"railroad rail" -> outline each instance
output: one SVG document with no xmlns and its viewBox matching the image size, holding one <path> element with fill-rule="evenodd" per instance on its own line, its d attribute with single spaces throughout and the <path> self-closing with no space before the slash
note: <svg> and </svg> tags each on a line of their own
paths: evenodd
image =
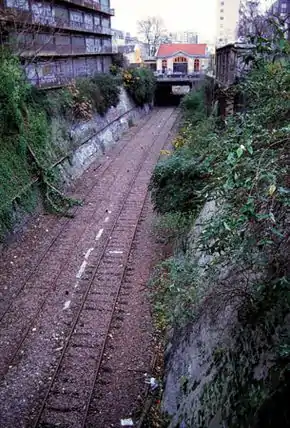
<svg viewBox="0 0 290 428">
<path fill-rule="evenodd" d="M 92 257 L 88 277 L 82 280 L 80 286 L 82 298 L 53 376 L 44 398 L 33 428 L 39 427 L 40 422 L 49 423 L 61 423 L 85 428 L 94 391 L 96 380 L 98 376 L 120 291 L 125 275 L 129 257 L 139 221 L 144 205 L 147 193 L 148 178 L 145 163 L 150 154 L 150 150 L 161 134 L 169 118 L 161 122 L 160 131 L 156 135 L 149 148 L 144 155 L 125 195 L 121 206 L 105 242 L 101 254 Z M 99 311 L 103 314 L 103 323 L 97 326 L 97 335 L 93 335 L 94 324 L 91 315 Z M 78 360 L 83 362 L 82 367 L 78 366 L 77 371 L 71 362 L 77 352 Z M 41 419 L 46 409 L 48 419 Z M 100 297 L 103 301 L 100 307 Z M 93 382 L 90 381 L 93 373 Z M 90 394 L 86 397 L 88 389 Z M 165 144 L 166 139 L 160 148 Z"/>
<path fill-rule="evenodd" d="M 76 298 L 67 319 L 67 330 L 65 334 L 65 340 L 62 345 L 61 354 L 58 358 L 47 388 L 42 396 L 42 402 L 39 407 L 37 404 L 32 416 L 33 421 L 29 426 L 37 427 L 43 424 L 61 423 L 65 426 L 84 427 L 92 412 L 91 405 L 94 395 L 94 390 L 115 311 L 118 297 L 126 275 L 126 268 L 147 192 L 148 176 L 153 163 L 148 160 L 155 156 L 150 149 L 160 139 L 160 150 L 165 142 L 169 131 L 168 126 L 174 118 L 173 110 L 169 115 L 164 115 L 160 109 L 154 112 L 161 117 L 159 127 L 151 142 L 144 152 L 129 184 L 121 199 L 117 213 L 105 236 L 105 242 L 100 252 L 91 250 L 89 254 L 89 262 L 84 275 L 78 279 L 76 286 Z M 32 329 L 35 322 L 40 316 L 49 294 L 55 292 L 62 272 L 69 267 L 68 259 L 72 256 L 71 247 L 67 241 L 65 253 L 56 277 L 50 281 L 41 298 L 32 318 L 28 319 L 25 329 L 21 331 L 21 336 L 15 343 L 6 361 L 5 374 L 8 367 L 14 366 L 22 351 L 23 346 Z M 19 294 L 25 289 L 57 241 L 59 236 L 64 232 L 70 220 L 66 220 L 43 254 L 34 270 L 29 274 L 19 290 Z M 112 160 L 98 173 L 96 181 L 85 195 L 92 197 L 93 190 L 110 167 Z M 96 326 L 94 322 L 94 314 L 101 312 L 101 322 Z M 75 239 L 79 240 L 84 232 L 85 226 L 79 229 Z M 150 116 L 146 122 L 143 131 L 147 133 L 150 129 Z M 90 219 L 95 218 L 97 207 L 90 212 Z M 11 305 L 5 313 L 12 309 Z M 78 365 L 73 364 L 77 359 Z M 124 150 L 126 144 L 120 151 Z"/>
</svg>

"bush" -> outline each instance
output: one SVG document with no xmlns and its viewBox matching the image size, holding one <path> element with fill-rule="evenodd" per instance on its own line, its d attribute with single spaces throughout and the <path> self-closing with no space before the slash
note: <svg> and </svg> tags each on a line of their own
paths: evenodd
<svg viewBox="0 0 290 428">
<path fill-rule="evenodd" d="M 0 133 L 12 133 L 22 129 L 24 123 L 22 113 L 29 94 L 30 86 L 26 81 L 23 71 L 20 66 L 19 60 L 0 47 Z"/>
<path fill-rule="evenodd" d="M 173 257 L 161 263 L 156 268 L 150 286 L 153 302 L 153 307 L 158 328 L 162 330 L 174 325 L 178 327 L 182 326 L 195 317 L 195 305 L 198 298 L 197 294 L 199 279 L 196 266 L 184 257 L 173 258 Z"/>
<path fill-rule="evenodd" d="M 37 88 L 33 86 L 30 92 L 30 102 L 34 105 L 46 112 L 48 118 L 50 119 L 53 117 L 58 117 L 60 116 L 71 120 L 74 102 L 72 93 L 69 88 L 57 89 L 49 91 L 44 91 Z"/>
<path fill-rule="evenodd" d="M 105 115 L 110 108 L 118 106 L 120 92 L 119 81 L 111 75 L 105 74 L 96 74 L 91 78 L 79 79 L 76 86 L 78 93 L 76 97 L 77 102 L 80 103 L 84 102 L 91 103 L 93 110 L 94 110 L 101 115 Z"/>
<path fill-rule="evenodd" d="M 150 69 L 144 68 L 137 68 L 135 69 L 128 69 L 123 72 L 123 80 L 124 86 L 133 100 L 138 106 L 142 106 L 153 101 L 154 97 L 155 89 L 155 79 L 154 75 Z"/>
<path fill-rule="evenodd" d="M 158 216 L 154 224 L 154 231 L 158 239 L 163 241 L 165 244 L 170 243 L 176 246 L 180 246 L 186 236 L 186 232 L 187 233 L 192 222 L 192 215 L 185 215 L 179 212 L 175 212 L 173 213 L 167 213 L 163 215 Z"/>
<path fill-rule="evenodd" d="M 106 114 L 109 108 L 117 106 L 119 102 L 120 90 L 120 80 L 108 74 L 104 74 L 98 73 L 93 76 L 91 80 L 99 89 L 102 100 L 100 104 L 96 106 L 97 112 L 102 115 Z"/>
<path fill-rule="evenodd" d="M 192 124 L 195 124 L 202 120 L 206 117 L 205 92 L 204 88 L 200 89 L 202 90 L 194 91 L 190 92 L 184 96 L 182 100 L 180 105 L 183 110 L 185 118 L 190 120 Z"/>
<path fill-rule="evenodd" d="M 204 185 L 204 181 L 207 172 L 202 161 L 196 158 L 188 156 L 188 149 L 181 149 L 172 155 L 160 161 L 155 168 L 151 180 L 149 187 L 151 191 L 152 201 L 157 212 L 162 214 L 170 212 L 195 212 L 203 201 L 200 193 Z"/>
</svg>

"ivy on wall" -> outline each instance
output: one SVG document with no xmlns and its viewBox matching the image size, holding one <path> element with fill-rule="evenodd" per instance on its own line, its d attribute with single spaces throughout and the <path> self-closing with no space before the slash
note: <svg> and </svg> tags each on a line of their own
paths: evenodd
<svg viewBox="0 0 290 428">
<path fill-rule="evenodd" d="M 54 212 L 65 213 L 70 206 L 76 202 L 64 196 L 57 188 L 58 178 L 52 166 L 63 154 L 53 141 L 51 124 L 52 118 L 62 118 L 67 121 L 89 120 L 94 113 L 105 115 L 109 108 L 117 105 L 119 101 L 120 87 L 120 80 L 110 75 L 99 74 L 87 79 L 82 79 L 72 83 L 68 87 L 56 91 L 46 92 L 38 90 L 27 83 L 18 59 L 5 50 L 1 50 L 0 55 L 0 196 L 0 238 L 5 236 L 17 219 L 17 211 L 29 211 L 34 209 L 40 189 L 44 199 L 45 206 Z"/>
</svg>

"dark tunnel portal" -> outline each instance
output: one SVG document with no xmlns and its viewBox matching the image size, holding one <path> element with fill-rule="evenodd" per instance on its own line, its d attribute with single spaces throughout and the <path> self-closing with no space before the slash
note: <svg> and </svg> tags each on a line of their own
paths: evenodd
<svg viewBox="0 0 290 428">
<path fill-rule="evenodd" d="M 154 102 L 156 106 L 173 106 L 171 105 L 177 106 L 179 105 L 183 95 L 174 95 L 172 92 L 172 85 L 157 85 L 155 92 L 155 100 Z"/>
</svg>

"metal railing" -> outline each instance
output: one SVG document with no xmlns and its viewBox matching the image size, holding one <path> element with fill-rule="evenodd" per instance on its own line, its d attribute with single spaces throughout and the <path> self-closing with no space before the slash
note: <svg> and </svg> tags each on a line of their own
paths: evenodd
<svg viewBox="0 0 290 428">
<path fill-rule="evenodd" d="M 81 6 L 108 14 L 109 15 L 114 16 L 115 14 L 115 10 L 113 9 L 96 2 L 92 0 L 63 0 L 63 1 Z"/>
<path fill-rule="evenodd" d="M 52 23 L 48 22 L 47 25 L 64 29 L 70 29 L 82 31 L 91 32 L 98 34 L 108 35 L 112 36 L 112 31 L 111 29 L 107 27 L 103 27 L 99 25 L 93 25 L 95 24 L 89 25 L 88 23 L 76 21 L 70 21 L 64 20 L 60 18 L 54 18 L 56 22 Z M 42 20 L 39 22 L 41 23 L 44 21 Z"/>
<path fill-rule="evenodd" d="M 204 73 L 200 72 L 186 73 L 181 73 L 177 72 L 173 73 L 160 73 L 156 72 L 155 75 L 157 79 L 158 80 L 162 81 L 175 80 L 180 80 L 178 81 L 185 80 L 196 80 L 200 79 L 204 77 Z"/>
<path fill-rule="evenodd" d="M 90 48 L 83 46 L 64 45 L 56 44 L 51 42 L 43 43 L 34 42 L 30 43 L 18 43 L 18 52 L 20 56 L 25 57 L 58 56 L 69 56 L 80 55 L 113 54 L 112 46 L 94 46 Z"/>
<path fill-rule="evenodd" d="M 13 21 L 14 23 L 18 23 L 28 25 L 44 26 L 54 28 L 83 31 L 88 32 L 92 32 L 96 34 L 100 34 L 112 36 L 113 32 L 111 28 L 93 24 L 91 25 L 85 22 L 74 21 L 68 20 L 62 18 L 52 17 L 33 16 L 31 12 L 17 12 L 19 13 L 13 11 L 13 13 L 7 15 L 5 19 L 7 21 Z"/>
</svg>

